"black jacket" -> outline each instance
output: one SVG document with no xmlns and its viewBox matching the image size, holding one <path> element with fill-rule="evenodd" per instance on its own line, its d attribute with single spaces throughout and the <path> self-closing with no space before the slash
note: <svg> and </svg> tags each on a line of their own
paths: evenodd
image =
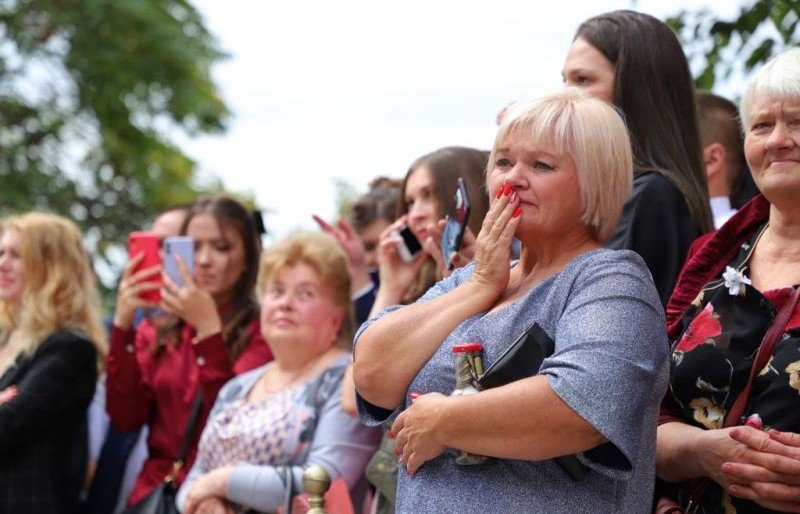
<svg viewBox="0 0 800 514">
<path fill-rule="evenodd" d="M 652 276 L 662 303 L 665 306 L 670 296 L 691 244 L 701 233 L 697 224 L 691 217 L 682 194 L 672 182 L 656 172 L 641 172 L 634 175 L 632 194 L 625 201 L 621 218 L 613 234 L 604 244 L 606 248 L 634 250 L 643 258 Z"/>
<path fill-rule="evenodd" d="M 74 445 L 80 430 L 85 430 L 86 410 L 92 399 L 97 378 L 95 346 L 84 336 L 70 331 L 61 330 L 48 336 L 33 355 L 20 357 L 0 378 L 0 392 L 13 385 L 18 388 L 18 396 L 0 405 L 0 513 L 70 513 L 76 509 L 81 477 L 76 476 Z"/>
</svg>

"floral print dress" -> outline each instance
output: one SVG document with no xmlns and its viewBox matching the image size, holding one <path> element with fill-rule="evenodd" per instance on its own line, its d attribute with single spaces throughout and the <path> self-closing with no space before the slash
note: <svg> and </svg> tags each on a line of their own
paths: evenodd
<svg viewBox="0 0 800 514">
<path fill-rule="evenodd" d="M 749 261 L 763 228 L 749 241 L 745 242 L 724 273 L 704 287 L 684 315 L 682 322 L 683 329 L 672 348 L 670 382 L 667 401 L 679 410 L 686 423 L 706 429 L 722 429 L 728 411 L 747 381 L 759 346 L 776 313 L 793 292 L 792 287 L 761 292 L 748 283 Z M 754 381 L 744 418 L 758 413 L 765 428 L 773 428 L 783 431 L 800 432 L 800 310 L 796 309 L 789 321 L 772 357 Z M 752 502 L 729 497 L 714 483 L 703 496 L 702 513 L 757 513 L 772 512 Z"/>
</svg>

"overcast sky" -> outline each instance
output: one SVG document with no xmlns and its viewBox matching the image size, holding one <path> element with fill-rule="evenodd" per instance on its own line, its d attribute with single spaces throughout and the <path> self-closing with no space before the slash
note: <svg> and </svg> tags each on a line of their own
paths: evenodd
<svg viewBox="0 0 800 514">
<path fill-rule="evenodd" d="M 252 192 L 261 208 L 267 209 L 266 222 L 273 237 L 282 237 L 297 227 L 312 228 L 311 212 L 330 218 L 335 214 L 334 177 L 344 179 L 363 191 L 370 179 L 379 175 L 402 177 L 413 160 L 442 146 L 459 145 L 488 149 L 493 139 L 496 113 L 512 100 L 538 96 L 562 87 L 560 70 L 577 26 L 588 17 L 612 10 L 632 7 L 660 18 L 705 5 L 720 15 L 730 16 L 739 10 L 739 1 L 719 0 L 704 2 L 683 1 L 569 0 L 551 1 L 495 0 L 482 2 L 437 0 L 395 2 L 338 0 L 334 1 L 193 0 L 230 58 L 214 67 L 214 76 L 234 116 L 225 135 L 180 141 L 181 146 L 199 163 L 202 172 L 219 176 L 230 190 Z"/>
</svg>

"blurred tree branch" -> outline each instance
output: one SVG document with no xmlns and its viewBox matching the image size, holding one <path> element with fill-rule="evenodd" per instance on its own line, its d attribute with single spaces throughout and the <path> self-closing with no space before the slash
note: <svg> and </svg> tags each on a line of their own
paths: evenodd
<svg viewBox="0 0 800 514">
<path fill-rule="evenodd" d="M 665 20 L 679 36 L 690 62 L 700 61 L 703 65 L 695 78 L 695 84 L 698 89 L 710 89 L 721 81 L 727 81 L 735 71 L 746 75 L 781 51 L 800 42 L 800 3 L 796 0 L 750 0 L 742 7 L 737 15 L 731 19 L 724 19 L 707 9 L 692 11 L 685 10 Z"/>
<path fill-rule="evenodd" d="M 0 0 L 0 215 L 36 209 L 52 211 L 75 219 L 83 227 L 93 251 L 107 263 L 109 245 L 124 243 L 126 233 L 142 227 L 154 213 L 171 204 L 189 202 L 198 194 L 220 189 L 219 181 L 202 184 L 197 180 L 195 163 L 170 141 L 168 134 L 175 129 L 191 135 L 223 131 L 229 113 L 209 73 L 212 64 L 225 57 L 195 9 L 185 0 Z"/>
</svg>

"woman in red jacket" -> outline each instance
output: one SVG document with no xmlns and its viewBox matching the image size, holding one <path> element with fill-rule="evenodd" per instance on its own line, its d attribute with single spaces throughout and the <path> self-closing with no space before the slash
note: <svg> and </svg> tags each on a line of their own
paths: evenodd
<svg viewBox="0 0 800 514">
<path fill-rule="evenodd" d="M 148 448 L 149 454 L 128 501 L 132 505 L 142 500 L 170 473 L 178 452 L 194 398 L 202 391 L 203 405 L 184 464 L 177 477 L 179 484 L 193 463 L 201 428 L 221 386 L 233 376 L 262 365 L 271 359 L 271 354 L 260 333 L 258 310 L 254 294 L 260 250 L 259 236 L 249 212 L 238 202 L 224 195 L 197 200 L 188 211 L 181 233 L 193 238 L 195 245 L 193 278 L 184 273 L 184 284 L 181 288 L 164 276 L 163 287 L 147 280 L 159 272 L 157 268 L 134 271 L 140 259 L 137 255 L 128 264 L 119 287 L 107 369 L 107 409 L 113 424 L 121 431 L 129 431 L 145 425 L 149 427 Z M 160 308 L 171 315 L 169 322 L 148 320 L 133 328 L 134 311 L 140 308 Z M 142 299 L 140 293 L 161 287 L 161 303 L 157 305 Z"/>
</svg>

